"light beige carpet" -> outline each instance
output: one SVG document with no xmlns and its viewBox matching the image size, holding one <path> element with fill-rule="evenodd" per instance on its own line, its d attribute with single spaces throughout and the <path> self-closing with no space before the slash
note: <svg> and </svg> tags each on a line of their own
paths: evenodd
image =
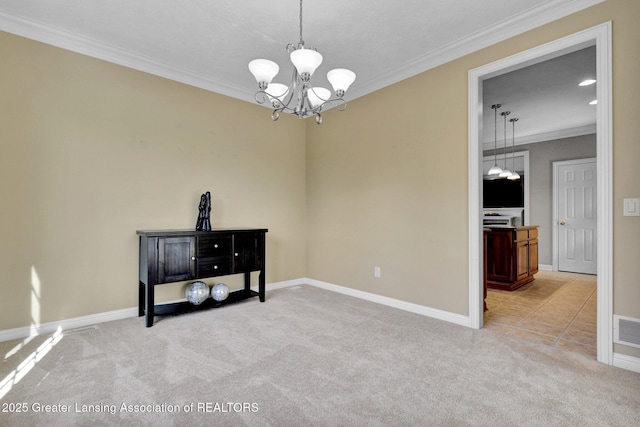
<svg viewBox="0 0 640 427">
<path fill-rule="evenodd" d="M 1 364 L 0 382 L 6 393 L 0 403 L 0 426 L 130 425 L 327 426 L 640 426 L 640 374 L 604 365 L 582 355 L 547 346 L 527 343 L 489 330 L 474 330 L 308 286 L 298 286 L 268 292 L 265 304 L 255 299 L 213 310 L 180 316 L 158 317 L 153 328 L 145 328 L 143 318 L 130 318 L 63 335 L 56 343 L 50 335 L 38 337 L 25 344 L 21 341 L 0 343 Z"/>
</svg>

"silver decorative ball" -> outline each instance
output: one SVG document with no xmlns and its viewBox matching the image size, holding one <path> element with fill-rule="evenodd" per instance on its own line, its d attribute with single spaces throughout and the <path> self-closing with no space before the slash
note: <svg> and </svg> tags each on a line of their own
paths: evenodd
<svg viewBox="0 0 640 427">
<path fill-rule="evenodd" d="M 191 303 L 195 305 L 199 305 L 207 299 L 209 295 L 209 288 L 207 284 L 201 281 L 197 281 L 188 285 L 185 292 L 187 300 Z"/>
<path fill-rule="evenodd" d="M 228 297 L 229 293 L 229 290 L 227 286 L 223 283 L 219 283 L 214 286 L 211 290 L 211 295 L 214 300 L 220 302 L 224 300 Z"/>
</svg>

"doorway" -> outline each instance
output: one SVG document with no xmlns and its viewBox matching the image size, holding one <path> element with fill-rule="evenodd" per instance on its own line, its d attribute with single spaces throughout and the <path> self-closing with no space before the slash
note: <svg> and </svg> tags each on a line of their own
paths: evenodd
<svg viewBox="0 0 640 427">
<path fill-rule="evenodd" d="M 482 149 L 480 142 L 482 131 L 482 81 L 490 78 L 590 46 L 596 46 L 597 54 L 597 129 L 596 133 L 597 145 L 597 262 L 597 360 L 606 364 L 613 364 L 612 315 L 612 204 L 611 200 L 612 186 L 611 83 L 611 22 L 600 25 L 469 71 L 469 237 L 469 319 L 471 328 L 481 329 L 483 323 L 482 258 L 482 171 L 481 167 Z"/>
</svg>

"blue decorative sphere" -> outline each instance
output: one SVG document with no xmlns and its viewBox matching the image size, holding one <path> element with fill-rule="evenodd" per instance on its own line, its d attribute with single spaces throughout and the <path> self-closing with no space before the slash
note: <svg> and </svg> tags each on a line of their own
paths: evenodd
<svg viewBox="0 0 640 427">
<path fill-rule="evenodd" d="M 191 303 L 195 305 L 199 305 L 207 299 L 209 295 L 209 288 L 207 284 L 201 281 L 197 281 L 188 285 L 185 292 L 187 300 Z"/>
<path fill-rule="evenodd" d="M 229 290 L 227 286 L 223 283 L 219 283 L 214 286 L 211 290 L 211 295 L 214 300 L 220 302 L 224 300 L 228 297 L 229 293 Z"/>
</svg>

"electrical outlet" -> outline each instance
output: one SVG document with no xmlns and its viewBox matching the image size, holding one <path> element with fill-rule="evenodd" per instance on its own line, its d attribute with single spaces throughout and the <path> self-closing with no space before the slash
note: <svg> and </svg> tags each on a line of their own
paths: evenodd
<svg viewBox="0 0 640 427">
<path fill-rule="evenodd" d="M 376 267 L 378 266 L 374 267 L 374 277 L 379 278 L 381 277 L 381 271 L 380 267 Z"/>
</svg>

